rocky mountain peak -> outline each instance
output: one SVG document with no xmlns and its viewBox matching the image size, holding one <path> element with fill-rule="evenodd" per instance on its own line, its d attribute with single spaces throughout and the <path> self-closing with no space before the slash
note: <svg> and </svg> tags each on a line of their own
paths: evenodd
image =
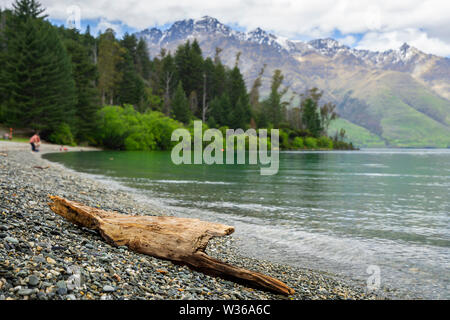
<svg viewBox="0 0 450 320">
<path fill-rule="evenodd" d="M 334 39 L 330 38 L 326 38 L 322 39 L 318 39 L 314 40 L 308 42 L 309 45 L 318 51 L 322 54 L 326 56 L 332 57 L 333 56 L 339 52 L 347 52 L 351 49 L 350 48 L 344 45 L 343 45 Z"/>
<path fill-rule="evenodd" d="M 322 39 L 318 39 L 307 42 L 312 46 L 317 49 L 331 49 L 343 47 L 339 42 L 334 39 L 330 38 L 326 38 Z"/>
<path fill-rule="evenodd" d="M 215 18 L 208 16 L 204 16 L 198 20 L 194 20 L 194 31 L 199 32 L 219 33 L 226 34 L 231 34 L 231 29 L 227 26 L 223 24 Z"/>
</svg>

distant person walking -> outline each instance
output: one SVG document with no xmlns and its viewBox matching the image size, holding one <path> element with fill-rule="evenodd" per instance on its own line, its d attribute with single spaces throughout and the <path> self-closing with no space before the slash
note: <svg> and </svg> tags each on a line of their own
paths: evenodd
<svg viewBox="0 0 450 320">
<path fill-rule="evenodd" d="M 39 132 L 37 132 L 31 137 L 29 143 L 30 141 L 31 147 L 33 152 L 37 152 L 39 151 L 38 149 L 40 145 L 40 141 Z"/>
</svg>

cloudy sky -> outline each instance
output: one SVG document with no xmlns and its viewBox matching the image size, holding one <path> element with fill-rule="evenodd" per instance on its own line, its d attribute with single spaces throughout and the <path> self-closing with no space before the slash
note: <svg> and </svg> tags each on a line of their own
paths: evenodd
<svg viewBox="0 0 450 320">
<path fill-rule="evenodd" d="M 82 30 L 89 24 L 94 33 L 111 27 L 120 35 L 127 31 L 132 32 L 155 26 L 164 28 L 174 21 L 189 18 L 198 18 L 207 15 L 217 18 L 223 23 L 243 31 L 249 31 L 257 27 L 291 39 L 309 40 L 315 38 L 332 37 L 349 46 L 380 51 L 398 48 L 405 42 L 425 52 L 450 57 L 450 0 L 379 0 L 314 0 L 310 1 L 296 0 L 176 0 L 82 0 L 75 1 L 49 0 L 39 0 L 47 10 L 50 20 L 56 24 L 65 24 L 69 16 L 80 14 Z M 0 0 L 0 7 L 5 8 L 10 7 L 12 0 Z"/>
</svg>

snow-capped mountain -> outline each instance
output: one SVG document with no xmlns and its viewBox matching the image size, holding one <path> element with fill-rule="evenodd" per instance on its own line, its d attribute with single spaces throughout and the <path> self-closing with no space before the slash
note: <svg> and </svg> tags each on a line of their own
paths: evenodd
<svg viewBox="0 0 450 320">
<path fill-rule="evenodd" d="M 258 44 L 274 49 L 279 52 L 283 51 L 293 54 L 307 54 L 313 52 L 332 58 L 341 55 L 352 56 L 373 67 L 377 67 L 386 68 L 390 67 L 395 69 L 396 65 L 403 66 L 411 62 L 415 62 L 431 56 L 424 53 L 412 47 L 405 43 L 398 50 L 390 50 L 383 52 L 376 52 L 354 49 L 340 43 L 336 40 L 331 38 L 318 39 L 307 42 L 295 41 L 266 32 L 260 28 L 247 32 L 242 32 L 234 30 L 220 22 L 216 19 L 208 16 L 205 16 L 200 19 L 189 19 L 175 22 L 169 29 L 162 31 L 156 28 L 147 29 L 137 34 L 140 38 L 145 39 L 149 45 L 150 49 L 154 49 L 155 45 L 162 47 L 167 46 L 176 41 L 196 38 L 200 39 L 205 36 L 218 36 L 240 41 Z"/>
<path fill-rule="evenodd" d="M 337 103 L 340 115 L 352 125 L 356 125 L 372 134 L 379 136 L 382 144 L 393 144 L 400 145 L 411 136 L 416 136 L 418 128 L 422 127 L 420 135 L 426 136 L 430 129 L 440 133 L 431 140 L 427 140 L 419 146 L 450 146 L 450 59 L 427 54 L 405 43 L 400 48 L 379 52 L 351 48 L 331 38 L 313 40 L 308 42 L 287 39 L 265 31 L 260 28 L 247 32 L 238 31 L 209 16 L 198 19 L 188 19 L 175 22 L 167 30 L 147 29 L 135 35 L 147 42 L 151 57 L 158 56 L 163 48 L 174 53 L 179 45 L 189 40 L 197 40 L 205 56 L 214 57 L 217 47 L 222 49 L 220 57 L 223 63 L 233 67 L 237 52 L 241 52 L 239 66 L 245 77 L 248 86 L 250 87 L 263 66 L 266 65 L 263 81 L 262 94 L 269 89 L 271 76 L 275 69 L 280 69 L 284 76 L 284 84 L 290 86 L 290 93 L 299 93 L 308 88 L 316 86 L 324 91 L 324 99 Z M 420 118 L 420 123 L 409 128 L 406 120 L 409 116 L 413 122 Z"/>
<path fill-rule="evenodd" d="M 195 20 L 193 19 L 189 19 L 175 22 L 170 28 L 163 32 L 157 28 L 147 29 L 137 34 L 139 37 L 144 39 L 151 45 L 157 44 L 163 46 L 177 40 L 188 38 L 202 37 L 206 34 L 209 36 L 221 36 L 240 41 L 247 41 L 274 47 L 278 50 L 288 50 L 294 47 L 292 43 L 286 39 L 270 34 L 259 28 L 256 29 L 247 33 L 236 31 L 221 23 L 216 19 L 205 15 L 203 18 Z"/>
</svg>

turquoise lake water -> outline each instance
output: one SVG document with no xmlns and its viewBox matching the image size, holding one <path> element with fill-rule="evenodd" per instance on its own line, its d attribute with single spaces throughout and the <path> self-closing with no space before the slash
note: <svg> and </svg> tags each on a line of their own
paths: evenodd
<svg viewBox="0 0 450 320">
<path fill-rule="evenodd" d="M 354 152 L 281 152 L 280 157 L 280 169 L 278 175 L 261 177 L 258 165 L 173 165 L 168 152 L 81 152 L 46 154 L 45 158 L 58 162 L 71 169 L 89 174 L 114 186 L 132 191 L 142 199 L 176 215 L 192 217 L 234 225 L 243 250 L 249 255 L 298 266 L 326 271 L 346 277 L 364 280 L 368 278 L 367 267 L 379 266 L 381 284 L 420 297 L 450 299 L 450 150 L 428 150 L 370 149 Z"/>
</svg>

